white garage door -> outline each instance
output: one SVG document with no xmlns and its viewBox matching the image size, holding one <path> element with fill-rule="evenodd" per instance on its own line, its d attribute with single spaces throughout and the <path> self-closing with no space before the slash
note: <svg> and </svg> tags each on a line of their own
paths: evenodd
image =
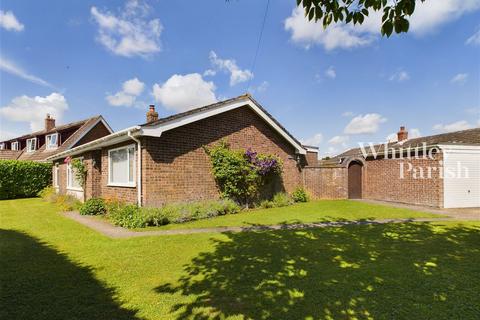
<svg viewBox="0 0 480 320">
<path fill-rule="evenodd" d="M 480 148 L 461 146 L 443 146 L 444 158 L 444 208 L 480 207 Z"/>
</svg>

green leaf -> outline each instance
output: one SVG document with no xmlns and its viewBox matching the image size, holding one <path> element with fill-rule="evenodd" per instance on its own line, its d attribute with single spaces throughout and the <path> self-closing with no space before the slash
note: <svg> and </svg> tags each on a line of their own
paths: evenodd
<svg viewBox="0 0 480 320">
<path fill-rule="evenodd" d="M 386 21 L 382 26 L 381 31 L 382 35 L 386 35 L 389 38 L 393 31 L 393 26 L 391 22 L 390 21 Z"/>
</svg>

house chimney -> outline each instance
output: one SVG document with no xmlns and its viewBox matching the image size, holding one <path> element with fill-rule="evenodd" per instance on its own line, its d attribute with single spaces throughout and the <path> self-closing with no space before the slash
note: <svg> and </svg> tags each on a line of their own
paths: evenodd
<svg viewBox="0 0 480 320">
<path fill-rule="evenodd" d="M 154 105 L 150 105 L 149 108 L 149 110 L 146 115 L 147 119 L 147 123 L 153 122 L 157 120 L 158 120 L 158 114 L 155 110 L 155 106 Z"/>
<path fill-rule="evenodd" d="M 397 138 L 398 142 L 400 142 L 408 139 L 408 131 L 406 131 L 405 126 L 401 126 L 399 131 L 397 133 Z"/>
<path fill-rule="evenodd" d="M 50 114 L 47 114 L 45 120 L 45 130 L 48 131 L 52 130 L 55 126 L 55 119 L 50 116 Z"/>
</svg>

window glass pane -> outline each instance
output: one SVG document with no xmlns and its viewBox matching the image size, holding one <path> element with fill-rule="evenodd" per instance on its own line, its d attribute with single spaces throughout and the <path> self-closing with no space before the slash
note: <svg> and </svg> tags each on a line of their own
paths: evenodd
<svg viewBox="0 0 480 320">
<path fill-rule="evenodd" d="M 126 149 L 119 149 L 121 150 L 110 151 L 110 182 L 117 183 L 128 183 L 128 154 Z"/>
<path fill-rule="evenodd" d="M 58 135 L 56 134 L 51 135 L 47 136 L 47 147 L 52 148 L 57 146 L 57 139 Z"/>
<path fill-rule="evenodd" d="M 67 184 L 68 182 L 68 187 L 73 188 L 81 189 L 81 186 L 79 182 L 76 178 L 75 170 L 70 166 L 72 165 L 68 165 L 67 172 L 68 170 L 68 179 Z"/>
<path fill-rule="evenodd" d="M 128 149 L 129 157 L 129 170 L 128 168 L 129 176 L 129 182 L 134 182 L 135 172 L 135 150 L 134 148 L 130 148 Z"/>
</svg>

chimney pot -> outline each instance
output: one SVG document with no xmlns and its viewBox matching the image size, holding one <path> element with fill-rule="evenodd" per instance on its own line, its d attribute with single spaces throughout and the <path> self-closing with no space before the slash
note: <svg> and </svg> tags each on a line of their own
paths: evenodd
<svg viewBox="0 0 480 320">
<path fill-rule="evenodd" d="M 146 115 L 147 121 L 147 123 L 153 122 L 157 120 L 158 120 L 158 114 L 155 110 L 155 106 L 154 105 L 150 105 L 149 108 L 149 110 Z"/>
<path fill-rule="evenodd" d="M 51 131 L 54 127 L 55 129 L 55 119 L 50 116 L 52 115 L 48 114 L 47 113 L 45 120 L 45 130 L 47 131 Z"/>
<path fill-rule="evenodd" d="M 408 139 L 408 132 L 405 127 L 406 126 L 401 126 L 399 131 L 397 133 L 397 138 L 398 142 L 404 141 Z"/>
</svg>

